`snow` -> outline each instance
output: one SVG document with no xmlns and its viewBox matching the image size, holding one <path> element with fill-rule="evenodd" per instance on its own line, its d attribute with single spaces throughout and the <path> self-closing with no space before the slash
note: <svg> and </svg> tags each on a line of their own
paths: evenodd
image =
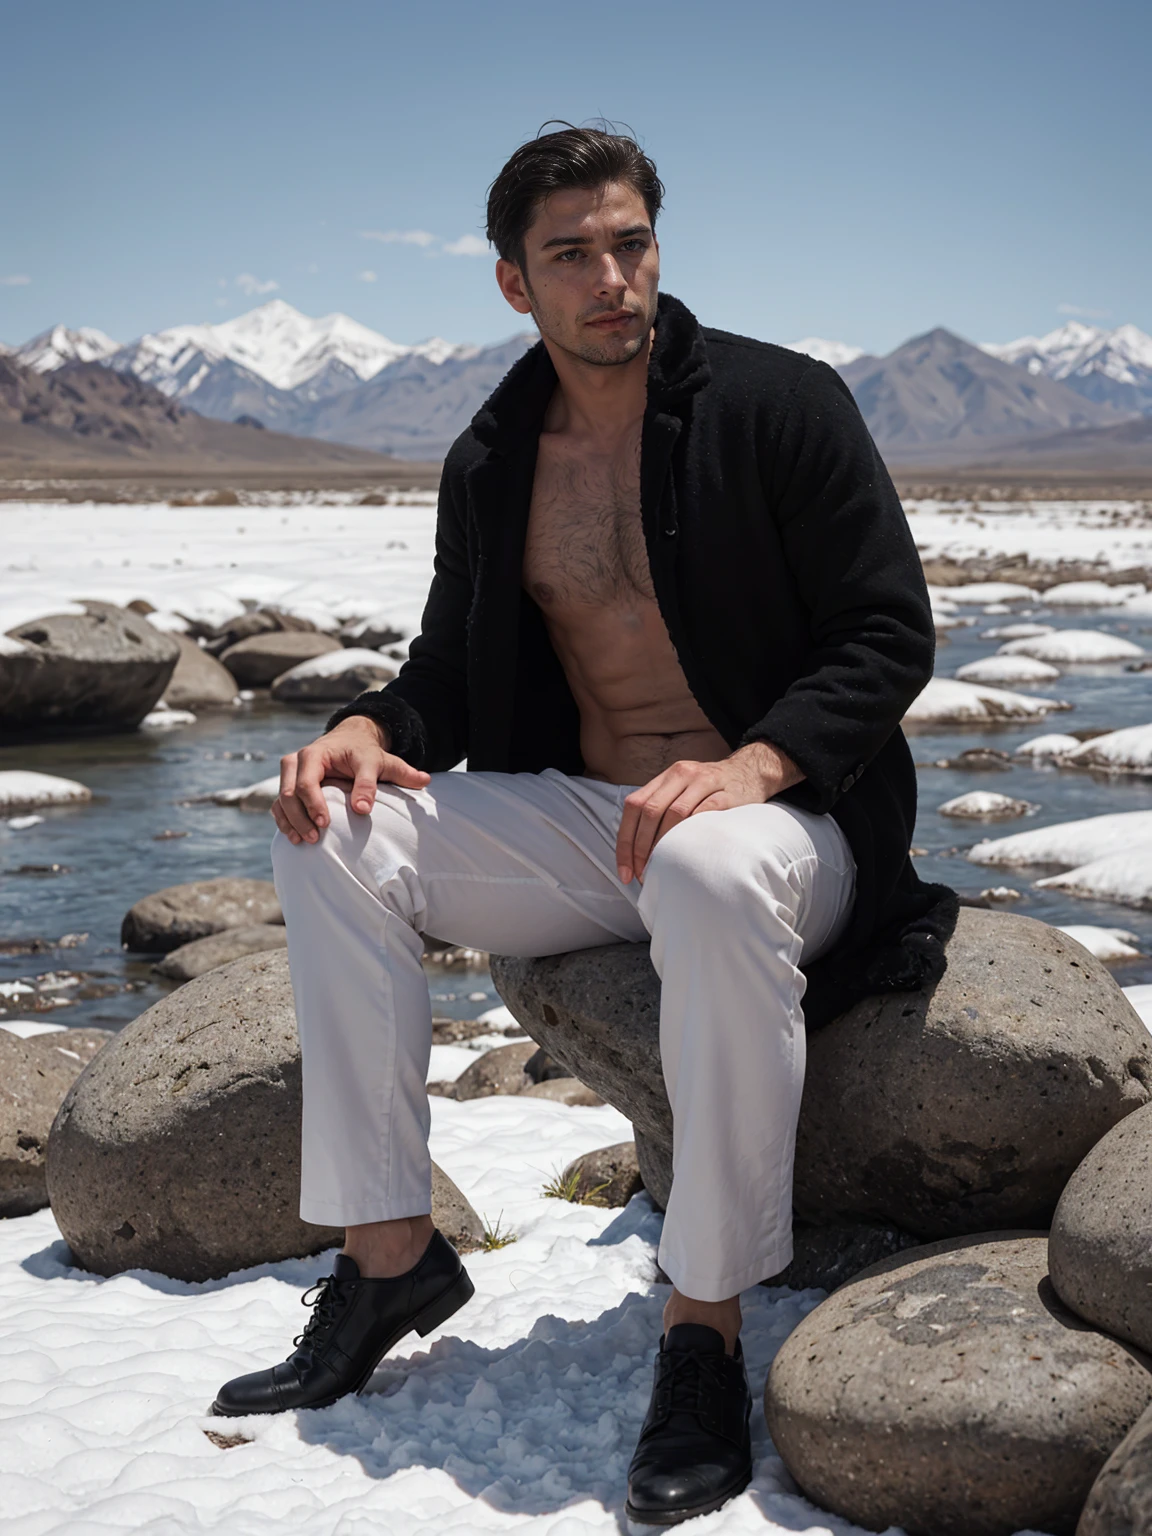
<svg viewBox="0 0 1152 1536">
<path fill-rule="evenodd" d="M 367 665 L 380 667 L 389 665 L 389 660 L 382 651 L 363 648 L 349 647 L 338 651 L 326 652 L 296 665 L 280 677 L 300 678 L 324 676 L 336 676 L 357 666 Z"/>
<path fill-rule="evenodd" d="M 1029 739 L 1014 749 L 1014 756 L 1039 758 L 1048 757 L 1060 757 L 1078 748 L 1081 744 L 1078 738 L 1060 733 L 1049 733 Z"/>
<path fill-rule="evenodd" d="M 393 505 L 363 507 L 341 502 L 334 496 L 325 504 L 171 507 L 167 505 L 6 503 L 0 515 L 3 529 L 0 578 L 0 629 L 60 611 L 83 612 L 75 600 L 90 597 L 122 605 L 141 597 L 158 610 L 206 625 L 219 625 L 260 603 L 272 603 L 331 629 L 386 608 L 395 627 L 407 633 L 417 632 L 431 577 L 435 521 L 435 493 L 407 492 Z"/>
<path fill-rule="evenodd" d="M 1051 681 L 1061 676 L 1059 669 L 1046 663 L 1027 656 L 1001 654 L 971 662 L 957 669 L 955 677 L 961 681 L 999 685 L 1038 683 Z"/>
<path fill-rule="evenodd" d="M 949 800 L 938 807 L 938 813 L 945 816 L 959 818 L 999 818 L 1019 816 L 1038 809 L 1036 805 L 995 792 L 982 790 L 973 791 Z"/>
<path fill-rule="evenodd" d="M 32 1020 L 6 1019 L 0 1023 L 0 1028 L 25 1039 L 48 1033 L 64 1031 L 68 1026 L 61 1024 Z"/>
<path fill-rule="evenodd" d="M 541 1186 L 575 1156 L 631 1136 L 629 1123 L 610 1108 L 572 1108 L 544 1101 L 494 1097 L 462 1104 L 431 1099 L 432 1154 L 486 1220 L 518 1235 L 509 1247 L 465 1259 L 478 1292 L 472 1302 L 424 1341 L 412 1335 L 393 1350 L 367 1393 L 318 1411 L 223 1421 L 206 1416 L 221 1381 L 283 1358 L 303 1320 L 299 1294 L 329 1267 L 325 1256 L 260 1266 L 213 1282 L 188 1285 L 143 1270 L 105 1279 L 74 1269 L 49 1211 L 0 1223 L 0 1348 L 6 1365 L 0 1396 L 0 1493 L 7 1536 L 85 1536 L 137 1530 L 159 1536 L 281 1536 L 285 1531 L 313 1536 L 443 1536 L 512 1530 L 530 1536 L 620 1536 L 627 1467 L 648 1401 L 665 1287 L 652 1284 L 660 1220 L 642 1194 L 621 1213 L 544 1198 Z M 749 1490 L 701 1527 L 730 1536 L 815 1529 L 847 1536 L 857 1528 L 819 1512 L 794 1491 L 753 1410 L 754 1481 Z M 822 1295 L 756 1288 L 745 1295 L 744 1349 L 757 1398 L 774 1352 Z M 224 1451 L 208 1440 L 205 1431 L 243 1435 L 249 1442 Z"/>
<path fill-rule="evenodd" d="M 1140 646 L 1119 636 L 1098 630 L 1065 629 L 1048 635 L 1012 640 L 1001 646 L 998 654 L 1005 656 L 1025 656 L 1046 662 L 1066 665 L 1106 663 L 1142 657 L 1146 654 Z"/>
<path fill-rule="evenodd" d="M 1138 936 L 1126 930 L 1088 925 L 1061 926 L 1059 930 L 1079 943 L 1098 959 L 1105 962 L 1114 962 L 1141 957 Z"/>
<path fill-rule="evenodd" d="M 1110 585 L 1100 580 L 1085 580 L 1061 583 L 1045 589 L 1042 594 L 1043 602 L 1048 606 L 1077 606 L 1112 607 L 1144 595 L 1146 590 L 1142 583 Z"/>
<path fill-rule="evenodd" d="M 1126 854 L 1137 848 L 1143 849 L 1146 862 L 1152 867 L 1152 810 L 1112 813 L 1053 825 L 978 843 L 966 854 L 969 860 L 978 864 L 1000 866 L 1025 865 L 1053 865 L 1071 868 L 1116 854 Z"/>
<path fill-rule="evenodd" d="M 51 775 L 25 770 L 0 770 L 0 811 L 9 808 L 74 803 L 91 800 L 91 791 L 79 782 Z"/>
<path fill-rule="evenodd" d="M 11 818 L 7 820 L 6 824 L 9 829 L 16 831 L 26 830 L 43 822 L 44 817 L 34 814 L 30 814 Z"/>
<path fill-rule="evenodd" d="M 1033 588 L 1017 583 L 988 581 L 963 584 L 947 588 L 949 595 L 955 603 L 965 605 L 980 605 L 1003 604 L 1034 599 L 1037 594 Z"/>
<path fill-rule="evenodd" d="M 1110 901 L 1139 908 L 1152 908 L 1152 845 L 1146 845 L 1107 855 L 1061 873 L 1036 881 L 1036 888 L 1055 890 L 1086 899 Z"/>
<path fill-rule="evenodd" d="M 985 640 L 1011 641 L 1019 639 L 1025 639 L 1055 633 L 1055 626 L 1028 622 L 1021 622 L 982 631 L 981 638 Z"/>
<path fill-rule="evenodd" d="M 1064 563 L 1096 566 L 1101 573 L 1152 567 L 1152 522 L 1140 501 L 950 501 L 928 498 L 904 501 L 915 543 L 925 561 L 981 562 L 994 564 L 1023 561 L 1038 571 Z M 1137 605 L 1150 601 L 1148 597 L 1129 600 Z M 1039 601 L 1039 593 L 1029 589 L 1034 600 Z M 950 594 L 964 589 L 948 587 Z"/>
<path fill-rule="evenodd" d="M 1040 718 L 1050 711 L 1067 707 L 1059 701 L 1041 697 L 1028 696 L 990 686 L 934 677 L 909 708 L 903 720 L 910 724 L 938 724 L 992 721 L 1017 718 Z"/>
<path fill-rule="evenodd" d="M 91 327 L 72 329 L 58 324 L 15 349 L 14 355 L 18 361 L 39 373 L 49 372 L 72 362 L 103 362 L 117 351 L 121 345 L 99 330 Z"/>
<path fill-rule="evenodd" d="M 1152 366 L 1152 338 L 1132 324 L 1125 324 L 1111 331 L 1073 321 L 1041 337 L 1027 336 L 1005 344 L 983 343 L 981 349 L 1003 361 L 1027 368 L 1029 372 L 1061 380 L 1098 373 L 1120 382 L 1140 384 Z"/>
<path fill-rule="evenodd" d="M 1080 743 L 1064 757 L 1061 766 L 1094 768 L 1114 772 L 1152 773 L 1152 723 L 1124 728 Z"/>
<path fill-rule="evenodd" d="M 1152 1032 L 1152 984 L 1145 983 L 1122 989 L 1132 1006 L 1139 1015 L 1147 1028 Z"/>
<path fill-rule="evenodd" d="M 0 656 L 23 654 L 28 648 L 25 643 L 0 633 Z"/>
<path fill-rule="evenodd" d="M 781 343 L 785 348 L 808 356 L 837 368 L 844 366 L 865 355 L 864 349 L 850 344 L 818 337 L 810 336 L 793 342 Z"/>
</svg>

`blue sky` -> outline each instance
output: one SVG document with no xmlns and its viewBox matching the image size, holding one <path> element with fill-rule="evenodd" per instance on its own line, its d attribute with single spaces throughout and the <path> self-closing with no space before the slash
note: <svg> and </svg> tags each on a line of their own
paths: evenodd
<svg viewBox="0 0 1152 1536">
<path fill-rule="evenodd" d="M 14 343 L 55 322 L 96 325 L 122 340 L 175 323 L 227 318 L 276 293 L 311 315 L 341 309 L 404 343 L 435 335 L 492 342 L 520 327 L 495 290 L 491 254 L 470 255 L 482 228 L 485 189 L 508 153 L 546 119 L 605 116 L 630 123 L 656 161 L 668 191 L 660 227 L 664 284 L 709 323 L 774 340 L 821 334 L 881 352 L 938 323 L 980 341 L 1050 330 L 1074 312 L 1112 326 L 1129 320 L 1152 332 L 1152 132 L 1148 93 L 1152 11 L 1146 0 L 808 0 L 521 3 L 204 0 L 182 7 L 145 0 L 59 0 L 51 6 L 1 1 L 0 26 L 7 146 L 0 168 L 0 338 Z M 425 243 L 364 235 L 423 232 Z"/>
</svg>

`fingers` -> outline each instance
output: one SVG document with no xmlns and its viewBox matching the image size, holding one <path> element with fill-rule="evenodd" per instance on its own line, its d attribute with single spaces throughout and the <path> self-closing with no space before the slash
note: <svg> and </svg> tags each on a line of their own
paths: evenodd
<svg viewBox="0 0 1152 1536">
<path fill-rule="evenodd" d="M 319 830 L 329 825 L 329 813 L 320 785 L 331 764 L 332 754 L 324 747 L 322 738 L 303 749 L 297 756 L 295 795 L 300 807 L 304 824 L 300 829 L 308 841 L 315 841 Z M 299 821 L 289 809 L 290 818 L 299 827 Z"/>
<path fill-rule="evenodd" d="M 418 789 L 426 787 L 432 777 L 427 772 L 415 768 L 402 759 L 391 754 L 385 754 L 385 772 L 380 775 L 388 781 L 402 787 Z"/>
<path fill-rule="evenodd" d="M 280 794 L 277 804 L 281 813 L 281 817 L 274 816 L 280 829 L 295 843 L 305 840 L 315 841 L 318 834 L 312 820 L 299 797 L 300 761 L 302 754 L 291 753 L 282 758 L 280 768 L 281 779 Z"/>
<path fill-rule="evenodd" d="M 619 878 L 626 884 L 635 876 L 641 875 L 665 811 L 684 789 L 692 765 L 677 763 L 626 798 L 617 839 L 616 853 Z"/>
</svg>

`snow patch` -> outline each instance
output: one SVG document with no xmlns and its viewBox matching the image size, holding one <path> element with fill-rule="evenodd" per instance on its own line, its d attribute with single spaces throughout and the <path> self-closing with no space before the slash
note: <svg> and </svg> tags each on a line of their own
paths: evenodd
<svg viewBox="0 0 1152 1536">
<path fill-rule="evenodd" d="M 1051 711 L 1069 707 L 1060 701 L 1036 696 L 1028 696 L 986 685 L 934 677 L 908 709 L 904 719 L 909 724 L 942 724 L 995 721 L 1013 719 L 1041 718 Z"/>
<path fill-rule="evenodd" d="M 1066 629 L 1046 635 L 1013 640 L 1001 646 L 998 654 L 1006 656 L 1026 656 L 1051 664 L 1075 665 L 1082 664 L 1099 664 L 1142 657 L 1146 654 L 1140 646 L 1119 636 L 1098 630 Z"/>
<path fill-rule="evenodd" d="M 957 818 L 1006 818 L 1019 816 L 1038 810 L 1038 806 L 1030 802 L 1013 798 L 996 792 L 980 790 L 973 791 L 952 799 L 939 806 L 938 813 L 945 816 Z"/>
<path fill-rule="evenodd" d="M 79 782 L 28 770 L 0 770 L 0 811 L 9 808 L 67 804 L 90 801 L 92 791 Z"/>
<path fill-rule="evenodd" d="M 1099 769 L 1104 771 L 1146 774 L 1152 772 L 1152 723 L 1122 729 L 1079 743 L 1063 757 L 1061 766 Z"/>
<path fill-rule="evenodd" d="M 971 662 L 957 669 L 955 676 L 960 681 L 998 685 L 1021 684 L 1049 682 L 1062 676 L 1059 669 L 1045 662 L 1026 656 L 1000 654 Z"/>
<path fill-rule="evenodd" d="M 1138 936 L 1126 930 L 1089 925 L 1060 926 L 1059 931 L 1074 939 L 1098 959 L 1105 962 L 1113 962 L 1141 957 Z"/>
<path fill-rule="evenodd" d="M 1077 737 L 1060 733 L 1049 733 L 1029 739 L 1014 749 L 1014 755 L 1020 757 L 1047 758 L 1059 758 L 1078 748 L 1082 744 Z"/>
<path fill-rule="evenodd" d="M 1053 825 L 978 843 L 967 854 L 968 860 L 977 864 L 999 866 L 1055 865 L 1071 868 L 1116 854 L 1127 854 L 1140 847 L 1145 861 L 1152 870 L 1152 810 L 1107 814 Z"/>
</svg>

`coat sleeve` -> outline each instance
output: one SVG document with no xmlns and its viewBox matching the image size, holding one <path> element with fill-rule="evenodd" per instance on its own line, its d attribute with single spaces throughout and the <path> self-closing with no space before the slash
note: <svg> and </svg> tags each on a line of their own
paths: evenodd
<svg viewBox="0 0 1152 1536">
<path fill-rule="evenodd" d="M 814 812 L 826 813 L 861 776 L 932 675 L 934 627 L 921 563 L 897 493 L 847 386 L 827 364 L 813 363 L 798 380 L 781 426 L 760 442 L 762 484 L 777 522 L 789 571 L 809 614 L 810 647 L 799 676 L 765 714 L 747 730 L 740 744 L 764 740 L 781 748 L 805 774 L 805 781 L 787 793 L 788 800 Z"/>
<path fill-rule="evenodd" d="M 353 715 L 365 715 L 388 727 L 392 751 L 415 767 L 432 772 L 449 770 L 466 756 L 468 741 L 467 662 L 467 629 L 473 594 L 467 547 L 466 496 L 463 465 L 450 453 L 442 475 L 438 503 L 433 578 L 422 617 L 420 632 L 410 643 L 409 656 L 396 679 L 380 690 L 364 692 L 332 715 L 326 729 Z"/>
</svg>

